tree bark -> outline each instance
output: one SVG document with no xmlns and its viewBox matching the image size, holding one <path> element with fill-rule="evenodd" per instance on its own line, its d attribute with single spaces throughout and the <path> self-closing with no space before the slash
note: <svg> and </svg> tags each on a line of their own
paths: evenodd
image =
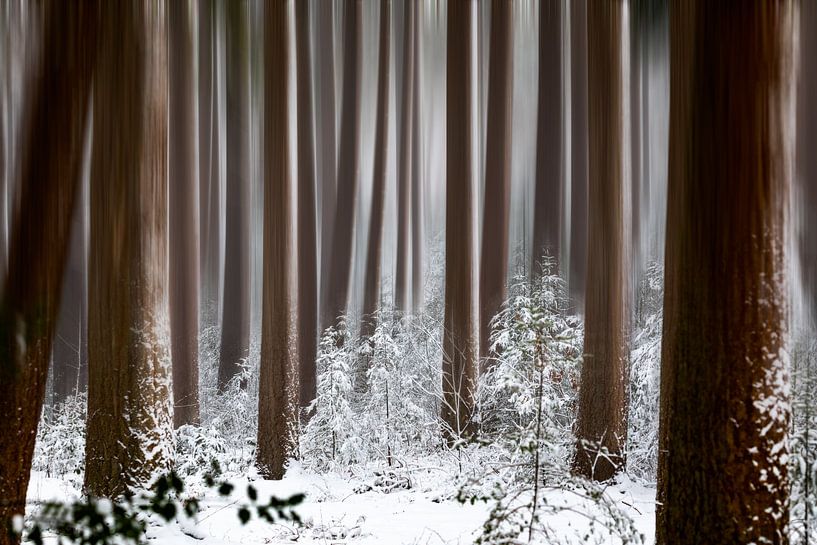
<svg viewBox="0 0 817 545">
<path fill-rule="evenodd" d="M 100 60 L 95 87 L 94 137 L 91 178 L 91 232 L 89 266 L 89 377 L 85 491 L 96 496 L 115 497 L 134 487 L 147 486 L 158 473 L 170 469 L 173 445 L 167 281 L 167 73 L 165 11 L 163 4 L 124 3 L 114 2 L 103 4 Z"/>
<path fill-rule="evenodd" d="M 326 305 L 322 329 L 329 327 L 347 310 L 352 264 L 352 250 L 356 214 L 359 171 L 361 58 L 362 38 L 361 31 L 361 0 L 347 0 L 344 21 L 344 61 L 343 88 L 340 133 L 340 146 L 337 187 L 337 204 L 335 213 Z"/>
<path fill-rule="evenodd" d="M 539 33 L 539 61 L 535 191 L 533 241 L 530 258 L 532 278 L 541 273 L 541 262 L 544 256 L 561 257 L 560 243 L 562 219 L 562 101 L 562 53 L 561 2 L 550 1 L 539 3 L 540 28 Z"/>
<path fill-rule="evenodd" d="M 421 41 L 420 34 L 422 26 L 421 2 L 411 2 L 414 10 L 413 45 L 414 51 L 412 87 L 413 100 L 412 105 L 412 111 L 413 119 L 411 128 L 412 136 L 411 152 L 412 156 L 411 178 L 412 182 L 411 209 L 412 249 L 411 271 L 412 291 L 412 311 L 417 315 L 421 311 L 424 300 L 424 280 L 423 257 L 424 248 L 423 201 L 423 165 L 421 133 L 421 122 L 422 118 L 420 86 L 422 74 L 421 56 L 420 51 Z"/>
<path fill-rule="evenodd" d="M 489 78 L 484 207 L 479 291 L 480 303 L 480 361 L 484 370 L 490 353 L 490 322 L 499 310 L 507 295 L 506 276 L 508 257 L 509 220 L 511 172 L 513 52 L 512 45 L 512 3 L 505 0 L 493 0 L 491 6 Z"/>
<path fill-rule="evenodd" d="M 409 216 L 411 205 L 411 181 L 413 164 L 412 159 L 413 133 L 412 128 L 415 118 L 413 114 L 415 97 L 413 81 L 416 76 L 415 41 L 415 12 L 411 0 L 403 0 L 404 4 L 403 18 L 404 22 L 403 38 L 402 77 L 399 107 L 399 124 L 397 188 L 397 239 L 394 301 L 397 312 L 406 312 L 408 308 L 408 279 L 410 240 L 410 225 Z"/>
<path fill-rule="evenodd" d="M 810 296 L 812 319 L 817 319 L 814 313 L 817 309 L 817 231 L 817 163 L 814 156 L 814 150 L 817 143 L 817 111 L 814 107 L 814 98 L 817 94 L 817 67 L 813 64 L 817 56 L 817 6 L 812 2 L 800 2 L 800 75 L 798 79 L 797 128 L 797 178 L 800 182 L 799 187 L 803 198 L 799 243 L 800 258 L 802 270 L 802 282 Z"/>
<path fill-rule="evenodd" d="M 304 409 L 316 398 L 316 370 L 318 323 L 318 299 L 315 167 L 312 94 L 312 82 L 309 25 L 309 2 L 297 2 L 295 6 L 296 28 L 296 63 L 298 123 L 297 129 L 298 167 L 298 301 L 300 405 Z"/>
<path fill-rule="evenodd" d="M 670 144 L 658 487 L 657 544 L 788 543 L 789 484 L 787 469 L 790 410 L 788 395 L 787 319 L 789 307 L 787 240 L 789 195 L 793 173 L 795 2 L 763 3 L 716 3 L 699 1 L 671 3 L 671 77 Z"/>
<path fill-rule="evenodd" d="M 588 106 L 587 35 L 587 0 L 572 0 L 570 4 L 571 44 L 571 147 L 571 187 L 570 256 L 568 284 L 571 299 L 577 308 L 583 308 L 587 262 L 588 184 L 588 125 L 587 110 Z"/>
<path fill-rule="evenodd" d="M 220 226 L 219 146 L 217 54 L 216 5 L 215 0 L 199 0 L 198 13 L 198 67 L 198 91 L 199 95 L 198 114 L 199 179 L 200 287 L 201 299 L 200 308 L 205 327 L 218 325 L 221 251 L 220 246 L 221 231 Z"/>
<path fill-rule="evenodd" d="M 389 82 L 391 0 L 386 0 L 381 4 L 380 25 L 377 101 L 373 179 L 372 206 L 369 225 L 369 237 L 366 261 L 364 289 L 364 301 L 361 331 L 361 337 L 365 339 L 373 334 L 377 326 L 377 315 L 380 292 L 381 276 L 381 262 L 386 179 L 387 175 Z"/>
<path fill-rule="evenodd" d="M 170 247 L 170 287 L 169 294 L 174 405 L 174 426 L 196 425 L 200 422 L 198 385 L 199 279 L 199 196 L 196 176 L 195 125 L 196 116 L 195 91 L 192 8 L 189 0 L 172 0 L 168 5 L 168 17 L 170 34 L 169 153 L 170 189 L 169 193 Z"/>
<path fill-rule="evenodd" d="M 29 90 L 30 110 L 22 137 L 19 189 L 19 202 L 10 239 L 8 268 L 0 309 L 1 334 L 3 354 L 0 358 L 0 409 L 5 419 L 5 428 L 0 439 L 0 545 L 8 545 L 19 542 L 6 531 L 13 515 L 23 515 L 38 423 L 44 400 L 52 338 L 55 328 L 69 238 L 72 211 L 80 175 L 90 89 L 97 48 L 98 13 L 88 4 L 56 1 L 43 2 L 42 62 Z"/>
<path fill-rule="evenodd" d="M 234 376 L 240 373 L 243 364 L 248 356 L 250 328 L 250 213 L 249 100 L 249 66 L 248 13 L 246 0 L 230 0 L 226 5 L 227 10 L 226 41 L 227 72 L 226 145 L 227 149 L 226 230 L 221 348 L 219 367 L 219 387 L 222 391 Z"/>
<path fill-rule="evenodd" d="M 288 118 L 290 105 L 288 100 L 289 64 L 288 2 L 284 0 L 270 0 L 265 5 L 264 90 L 265 94 L 264 135 L 265 139 L 264 244 L 263 300 L 262 319 L 262 342 L 259 387 L 259 412 L 257 465 L 260 473 L 266 478 L 280 479 L 284 476 L 285 463 L 296 449 L 297 413 L 298 402 L 296 312 L 292 268 L 297 257 L 292 241 L 292 232 L 295 213 L 291 203 L 293 183 L 290 171 Z"/>
<path fill-rule="evenodd" d="M 473 2 L 469 0 L 449 0 L 447 20 L 447 95 L 446 238 L 445 311 L 443 342 L 442 382 L 443 402 L 441 417 L 448 428 L 448 441 L 471 434 L 473 427 L 472 418 L 478 351 L 474 318 L 473 269 L 473 208 L 472 107 L 473 97 L 472 50 L 471 38 L 473 14 Z"/>
<path fill-rule="evenodd" d="M 587 9 L 589 122 L 590 126 L 588 204 L 588 251 L 585 310 L 585 339 L 576 431 L 578 441 L 573 470 L 580 475 L 600 481 L 610 479 L 623 465 L 627 412 L 629 301 L 628 297 L 627 246 L 624 211 L 625 187 L 623 172 L 623 101 L 621 51 L 621 28 L 622 2 L 617 0 L 602 2 L 590 2 Z"/>
</svg>

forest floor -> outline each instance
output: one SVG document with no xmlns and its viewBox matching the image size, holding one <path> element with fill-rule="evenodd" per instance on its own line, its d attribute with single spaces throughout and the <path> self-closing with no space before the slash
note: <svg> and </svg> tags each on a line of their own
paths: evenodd
<svg viewBox="0 0 817 545">
<path fill-rule="evenodd" d="M 306 494 L 306 501 L 296 509 L 304 522 L 300 526 L 284 523 L 270 525 L 256 519 L 242 527 L 236 516 L 236 510 L 243 500 L 239 495 L 224 499 L 211 492 L 203 497 L 203 509 L 196 522 L 175 523 L 169 526 L 152 525 L 148 533 L 149 543 L 157 545 L 176 545 L 202 543 L 208 545 L 235 544 L 269 544 L 290 543 L 412 545 L 470 544 L 476 540 L 492 506 L 486 503 L 462 504 L 456 500 L 456 492 L 447 476 L 440 475 L 441 467 L 430 465 L 412 472 L 411 487 L 389 490 L 378 486 L 376 480 L 344 475 L 337 472 L 322 474 L 308 472 L 298 465 L 292 465 L 282 481 L 253 480 L 261 499 L 274 494 L 280 497 L 302 492 Z M 587 533 L 594 517 L 593 508 L 578 504 L 567 492 L 552 489 L 545 494 L 546 503 L 576 506 L 544 517 L 542 522 L 551 528 L 551 538 L 546 543 L 617 543 L 602 527 L 586 541 L 580 537 Z M 648 544 L 654 541 L 654 487 L 637 483 L 625 476 L 605 490 L 610 499 L 629 515 Z M 29 505 L 48 500 L 64 501 L 79 496 L 77 479 L 50 478 L 39 472 L 34 472 L 29 489 Z M 249 481 L 245 478 L 231 480 L 237 484 Z"/>
</svg>

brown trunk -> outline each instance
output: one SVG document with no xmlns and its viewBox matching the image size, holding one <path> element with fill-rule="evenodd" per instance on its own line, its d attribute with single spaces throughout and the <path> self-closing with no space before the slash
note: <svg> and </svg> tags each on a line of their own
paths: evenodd
<svg viewBox="0 0 817 545">
<path fill-rule="evenodd" d="M 412 311 L 416 314 L 420 313 L 424 300 L 423 245 L 424 247 L 423 228 L 423 176 L 421 130 L 421 104 L 420 87 L 422 72 L 420 49 L 421 42 L 420 33 L 422 26 L 421 2 L 413 2 L 414 16 L 415 23 L 413 29 L 414 34 L 413 43 L 414 51 L 412 87 L 412 111 L 413 119 L 411 128 L 412 136 L 411 152 L 412 156 L 411 178 L 412 182 L 411 208 L 412 250 Z"/>
<path fill-rule="evenodd" d="M 715 3 L 700 1 L 671 4 L 671 73 L 670 144 L 663 343 L 662 350 L 657 536 L 658 544 L 788 543 L 789 485 L 787 470 L 789 412 L 786 346 L 788 305 L 786 227 L 792 174 L 795 2 L 763 3 Z"/>
<path fill-rule="evenodd" d="M 473 87 L 471 35 L 472 31 L 473 3 L 469 0 L 449 0 L 447 20 L 447 96 L 446 237 L 445 312 L 443 339 L 442 386 L 443 393 L 442 420 L 448 427 L 448 440 L 470 435 L 473 426 L 471 418 L 474 405 L 478 351 L 474 318 L 473 267 L 473 200 L 472 115 Z"/>
<path fill-rule="evenodd" d="M 406 312 L 408 308 L 408 279 L 410 231 L 409 216 L 411 193 L 412 159 L 412 130 L 414 104 L 413 82 L 416 74 L 415 63 L 415 12 L 411 0 L 404 0 L 403 18 L 404 22 L 403 36 L 402 75 L 399 110 L 399 125 L 397 187 L 397 239 L 394 301 L 397 312 Z"/>
<path fill-rule="evenodd" d="M 86 369 L 87 363 L 87 285 L 86 281 L 87 269 L 87 261 L 85 223 L 85 202 L 83 198 L 83 189 L 79 186 L 72 214 L 71 233 L 68 254 L 68 264 L 64 276 L 56 335 L 53 342 L 52 369 L 52 390 L 54 403 L 59 403 L 84 390 L 87 383 Z"/>
<path fill-rule="evenodd" d="M 28 94 L 31 111 L 26 117 L 28 124 L 22 134 L 23 143 L 20 167 L 19 202 L 11 234 L 8 268 L 0 310 L 3 355 L 0 359 L 0 410 L 4 417 L 4 431 L 0 437 L 0 545 L 9 545 L 18 541 L 6 531 L 11 518 L 24 512 L 37 427 L 44 399 L 52 337 L 55 328 L 69 238 L 72 211 L 81 170 L 82 153 L 92 74 L 97 46 L 98 14 L 90 5 L 58 1 L 43 2 L 42 55 L 44 60 Z"/>
<path fill-rule="evenodd" d="M 587 0 L 572 0 L 570 4 L 571 38 L 571 147 L 571 187 L 570 256 L 568 284 L 571 298 L 576 308 L 582 308 L 584 297 L 587 261 L 588 183 L 588 128 L 587 109 L 588 105 L 587 72 Z"/>
<path fill-rule="evenodd" d="M 817 67 L 814 62 L 817 57 L 817 5 L 813 2 L 800 2 L 800 76 L 798 80 L 797 129 L 797 175 L 803 200 L 799 219 L 801 223 L 799 245 L 803 284 L 810 294 L 811 299 L 812 319 L 817 318 L 813 314 L 817 308 L 817 211 L 817 163 L 814 156 L 814 151 L 817 144 L 817 111 L 814 107 L 814 99 L 817 95 Z"/>
<path fill-rule="evenodd" d="M 337 187 L 337 202 L 334 223 L 326 305 L 323 329 L 333 325 L 339 316 L 345 313 L 347 309 L 352 263 L 352 248 L 354 236 L 359 170 L 361 50 L 361 0 L 347 0 L 344 21 L 344 62 L 343 87 L 340 131 L 340 145 Z"/>
<path fill-rule="evenodd" d="M 295 6 L 296 28 L 296 73 L 298 98 L 297 102 L 298 204 L 298 300 L 300 407 L 307 407 L 316 396 L 316 366 L 318 313 L 316 206 L 315 199 L 315 176 L 311 64 L 310 59 L 309 2 L 297 2 Z"/>
<path fill-rule="evenodd" d="M 95 113 L 91 181 L 91 225 L 89 267 L 89 375 L 85 491 L 96 496 L 118 496 L 133 487 L 148 485 L 158 472 L 169 470 L 173 445 L 167 286 L 167 74 L 165 12 L 162 5 L 111 2 L 103 4 L 100 60 L 94 92 Z"/>
<path fill-rule="evenodd" d="M 387 173 L 389 76 L 391 0 L 384 0 L 380 7 L 380 27 L 375 148 L 373 179 L 372 207 L 369 226 L 369 237 L 366 261 L 364 292 L 364 299 L 361 337 L 366 338 L 373 334 L 377 325 L 377 314 L 380 292 L 381 260 L 383 231 L 385 188 Z"/>
<path fill-rule="evenodd" d="M 218 321 L 220 266 L 220 209 L 219 170 L 218 89 L 216 44 L 217 36 L 215 20 L 216 6 L 214 0 L 199 0 L 198 13 L 198 63 L 199 67 L 198 78 L 199 167 L 200 261 L 201 313 L 206 326 L 217 325 Z"/>
<path fill-rule="evenodd" d="M 232 378 L 239 373 L 248 355 L 250 328 L 250 225 L 249 180 L 250 168 L 249 145 L 249 66 L 248 13 L 246 0 L 230 0 L 226 5 L 227 16 L 226 33 L 226 88 L 227 99 L 226 110 L 226 163 L 227 169 L 225 250 L 221 348 L 219 367 L 219 387 L 222 391 Z"/>
<path fill-rule="evenodd" d="M 287 13 L 289 4 L 284 0 L 272 0 L 265 4 L 264 88 L 265 92 L 264 137 L 265 153 L 263 306 L 262 311 L 262 341 L 259 386 L 259 412 L 257 464 L 260 474 L 267 478 L 278 479 L 283 477 L 286 462 L 295 451 L 298 397 L 297 382 L 297 355 L 296 314 L 293 285 L 295 278 L 292 272 L 296 256 L 292 241 L 292 232 L 295 213 L 291 203 L 293 184 L 290 172 L 288 119 L 289 113 L 288 89 L 289 81 L 289 39 Z"/>
<path fill-rule="evenodd" d="M 627 245 L 624 220 L 625 183 L 623 176 L 623 102 L 621 52 L 621 28 L 622 2 L 618 0 L 601 2 L 590 2 L 587 9 L 589 122 L 590 127 L 588 205 L 588 254 L 585 311 L 585 337 L 576 431 L 578 442 L 573 471 L 588 478 L 603 481 L 613 476 L 622 467 L 626 432 L 629 303 L 627 286 L 629 278 L 625 263 Z M 600 453 L 599 449 L 606 449 L 607 454 Z"/>
<path fill-rule="evenodd" d="M 512 44 L 512 3 L 505 0 L 493 0 L 491 6 L 489 75 L 484 208 L 479 290 L 480 310 L 480 360 L 483 370 L 487 364 L 490 348 L 490 322 L 497 313 L 506 297 L 506 275 L 508 256 L 510 181 L 511 170 L 513 53 Z"/>
<path fill-rule="evenodd" d="M 642 30 L 636 10 L 643 8 L 635 4 L 631 9 L 630 23 L 629 82 L 630 87 L 629 96 L 630 119 L 631 183 L 630 205 L 631 213 L 632 261 L 636 275 L 640 275 L 641 261 L 640 248 L 641 228 L 640 209 L 640 199 L 642 179 L 641 166 L 641 144 L 640 133 L 641 123 L 640 100 L 641 82 L 640 78 L 642 58 L 641 49 L 641 36 Z"/>
<path fill-rule="evenodd" d="M 548 1 L 539 3 L 540 13 L 538 95 L 535 198 L 534 211 L 533 244 L 531 252 L 531 271 L 534 276 L 541 272 L 541 259 L 546 255 L 560 258 L 562 183 L 562 54 L 561 2 Z"/>
<path fill-rule="evenodd" d="M 194 65 L 192 11 L 189 0 L 172 0 L 168 5 L 168 18 L 170 34 L 169 153 L 169 173 L 170 183 L 169 200 L 170 286 L 169 295 L 174 406 L 174 426 L 199 424 L 198 366 L 199 260 L 199 219 L 198 215 L 199 197 L 196 177 L 195 124 L 196 117 Z"/>
<path fill-rule="evenodd" d="M 320 182 L 321 217 L 320 254 L 320 308 L 322 313 L 326 311 L 328 302 L 329 274 L 336 202 L 337 157 L 335 88 L 333 0 L 316 1 L 316 12 L 317 28 L 315 58 L 318 66 L 316 72 L 316 104 L 317 110 L 316 123 L 318 132 L 316 144 L 318 151 L 318 178 Z M 320 319 L 321 323 L 333 323 L 333 318 L 321 315 Z"/>
</svg>

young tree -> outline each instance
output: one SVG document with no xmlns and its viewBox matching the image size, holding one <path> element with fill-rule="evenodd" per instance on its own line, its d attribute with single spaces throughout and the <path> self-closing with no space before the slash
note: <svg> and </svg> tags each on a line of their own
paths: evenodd
<svg viewBox="0 0 817 545">
<path fill-rule="evenodd" d="M 296 28 L 296 55 L 297 115 L 298 190 L 298 249 L 298 319 L 300 407 L 307 408 L 316 395 L 316 371 L 318 314 L 317 245 L 315 185 L 315 170 L 312 91 L 312 82 L 309 29 L 309 2 L 296 2 L 295 8 Z"/>
<path fill-rule="evenodd" d="M 288 96 L 290 66 L 289 61 L 288 2 L 284 0 L 271 0 L 265 4 L 264 70 L 265 110 L 264 119 L 265 165 L 264 184 L 264 258 L 261 357 L 259 384 L 259 404 L 257 465 L 260 473 L 267 478 L 280 479 L 284 476 L 285 464 L 295 450 L 298 400 L 297 379 L 297 346 L 295 294 L 292 266 L 297 258 L 292 239 L 293 224 L 295 217 L 291 196 L 294 189 L 290 171 L 288 118 L 290 106 Z"/>
<path fill-rule="evenodd" d="M 449 441 L 471 434 L 478 352 L 474 315 L 473 268 L 474 264 L 473 243 L 472 128 L 471 108 L 473 99 L 471 38 L 473 14 L 473 3 L 469 0 L 449 0 L 447 19 L 447 117 L 446 122 L 447 140 L 445 310 L 443 339 L 442 386 L 443 395 L 442 418 L 449 429 Z"/>
<path fill-rule="evenodd" d="M 361 26 L 361 0 L 347 0 L 344 18 L 344 65 L 342 102 L 340 132 L 340 146 L 338 170 L 336 213 L 335 212 L 327 295 L 323 329 L 333 324 L 347 309 L 352 265 L 352 248 L 354 233 L 359 174 L 361 58 L 362 43 Z"/>
<path fill-rule="evenodd" d="M 250 108 L 248 87 L 249 83 L 249 53 L 248 10 L 247 0 L 230 0 L 226 5 L 226 162 L 227 170 L 225 251 L 221 346 L 219 368 L 219 388 L 223 390 L 232 378 L 240 372 L 242 363 L 248 357 L 250 329 L 250 281 L 249 277 L 250 261 L 250 171 L 249 122 Z"/>
<path fill-rule="evenodd" d="M 571 180 L 570 251 L 568 284 L 571 298 L 576 306 L 581 308 L 584 297 L 587 264 L 588 180 L 588 115 L 587 18 L 587 0 L 572 0 L 570 4 L 571 46 Z"/>
<path fill-rule="evenodd" d="M 506 276 L 508 257 L 510 191 L 511 179 L 512 107 L 513 58 L 512 19 L 513 3 L 505 0 L 493 0 L 491 6 L 489 77 L 484 209 L 479 289 L 480 311 L 480 365 L 485 368 L 490 351 L 490 322 L 499 310 L 507 295 Z"/>
<path fill-rule="evenodd" d="M 560 252 L 562 201 L 562 74 L 561 2 L 539 2 L 539 61 L 536 151 L 535 194 L 533 233 L 533 243 L 531 251 L 531 277 L 537 277 L 541 272 L 541 260 L 546 254 L 559 260 Z"/>
<path fill-rule="evenodd" d="M 54 0 L 42 3 L 42 62 L 29 90 L 30 112 L 27 116 L 20 158 L 19 202 L 10 239 L 8 268 L 0 308 L 0 345 L 4 353 L 0 360 L 0 407 L 6 423 L 0 442 L 0 545 L 9 545 L 18 542 L 6 530 L 13 516 L 24 513 L 37 427 L 44 399 L 52 337 L 55 329 L 73 207 L 80 174 L 91 83 L 97 48 L 98 12 L 85 5 Z"/>
<path fill-rule="evenodd" d="M 787 543 L 789 518 L 788 429 L 791 415 L 788 397 L 787 317 L 789 310 L 787 275 L 787 219 L 793 171 L 793 106 L 796 3 L 714 3 L 697 1 L 671 4 L 671 84 L 669 177 L 661 387 L 657 530 L 657 543 Z"/>
<path fill-rule="evenodd" d="M 172 455 L 172 416 L 167 285 L 167 74 L 165 12 L 163 4 L 111 2 L 102 4 L 99 63 L 94 86 L 94 131 L 90 195 L 91 201 L 89 275 L 89 374 L 86 446 L 85 490 L 92 495 L 111 497 L 124 493 L 132 487 L 148 485 L 158 472 L 168 470 Z"/>
<path fill-rule="evenodd" d="M 399 136 L 397 153 L 398 159 L 397 184 L 397 237 L 394 298 L 395 309 L 399 312 L 405 312 L 408 308 L 408 275 L 410 240 L 409 217 L 411 202 L 411 185 L 412 165 L 412 125 L 415 119 L 413 112 L 415 106 L 413 81 L 416 76 L 415 41 L 415 11 L 410 0 L 403 0 L 404 6 L 403 12 L 402 69 L 402 83 L 399 95 Z"/>
<path fill-rule="evenodd" d="M 588 223 L 588 253 L 585 310 L 585 339 L 576 431 L 578 442 L 573 471 L 588 478 L 603 481 L 613 476 L 622 466 L 626 431 L 629 305 L 628 300 L 627 241 L 624 212 L 625 184 L 623 173 L 623 103 L 621 55 L 621 27 L 622 1 L 615 0 L 607 2 L 590 2 L 587 9 L 589 122 L 592 136 L 589 147 Z"/>
<path fill-rule="evenodd" d="M 168 4 L 170 85 L 169 100 L 169 175 L 170 179 L 169 204 L 170 284 L 169 295 L 174 406 L 174 426 L 199 423 L 198 369 L 199 297 L 199 190 L 196 177 L 195 126 L 196 112 L 195 101 L 191 99 L 195 94 L 192 6 L 189 0 L 173 0 Z"/>
<path fill-rule="evenodd" d="M 386 0 L 381 4 L 377 98 L 374 167 L 373 176 L 372 210 L 370 215 L 369 232 L 364 289 L 364 299 L 361 337 L 365 339 L 373 334 L 377 326 L 377 314 L 380 291 L 381 262 L 385 191 L 387 171 L 388 130 L 389 74 L 391 0 Z"/>
</svg>

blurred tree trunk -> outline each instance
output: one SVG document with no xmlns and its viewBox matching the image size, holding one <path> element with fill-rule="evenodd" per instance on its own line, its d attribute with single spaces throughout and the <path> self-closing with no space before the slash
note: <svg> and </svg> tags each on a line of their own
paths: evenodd
<svg viewBox="0 0 817 545">
<path fill-rule="evenodd" d="M 699 1 L 671 4 L 671 79 L 670 142 L 664 322 L 662 350 L 657 529 L 658 544 L 788 543 L 790 485 L 787 468 L 790 413 L 788 394 L 787 318 L 789 311 L 787 220 L 792 179 L 796 3 L 716 3 Z"/>
<path fill-rule="evenodd" d="M 257 466 L 264 478 L 281 479 L 284 473 L 284 464 L 296 450 L 298 393 L 297 386 L 297 347 L 295 294 L 293 264 L 297 258 L 292 235 L 295 212 L 292 205 L 293 180 L 290 173 L 288 120 L 290 104 L 288 98 L 289 74 L 289 61 L 288 2 L 284 0 L 270 0 L 265 6 L 264 88 L 265 92 L 264 137 L 265 153 L 263 306 L 262 311 L 262 341 L 259 386 L 259 412 Z"/>
<path fill-rule="evenodd" d="M 511 173 L 513 60 L 512 16 L 513 4 L 505 0 L 493 0 L 491 6 L 487 129 L 484 209 L 479 289 L 480 311 L 480 360 L 483 370 L 487 365 L 490 350 L 490 322 L 499 310 L 507 295 L 506 276 L 508 259 L 509 217 Z"/>
<path fill-rule="evenodd" d="M 199 424 L 198 366 L 199 298 L 199 198 L 196 171 L 195 133 L 196 127 L 195 81 L 192 6 L 189 0 L 171 0 L 168 5 L 170 69 L 169 116 L 169 168 L 170 184 L 169 199 L 170 287 L 169 294 L 174 405 L 174 425 Z"/>
<path fill-rule="evenodd" d="M 309 23 L 310 17 L 309 2 L 296 2 L 295 8 L 296 26 L 296 49 L 297 107 L 298 199 L 298 301 L 300 404 L 302 408 L 307 407 L 316 396 L 316 371 L 318 315 L 317 252 L 315 166 L 312 94 L 312 82 Z"/>
<path fill-rule="evenodd" d="M 158 473 L 170 469 L 173 445 L 170 356 L 167 287 L 167 59 L 165 6 L 138 2 L 110 2 L 102 8 L 102 36 L 94 99 L 94 132 L 91 179 L 91 230 L 89 268 L 89 377 L 85 483 L 88 494 L 109 497 L 120 495 L 133 487 L 147 486 Z"/>
<path fill-rule="evenodd" d="M 800 2 L 800 76 L 798 80 L 797 127 L 797 178 L 800 182 L 800 188 L 803 199 L 799 245 L 803 284 L 810 294 L 812 319 L 817 319 L 814 313 L 817 309 L 817 163 L 813 151 L 817 143 L 817 110 L 814 106 L 814 100 L 817 95 L 817 67 L 814 62 L 817 57 L 817 5 L 813 2 Z"/>
<path fill-rule="evenodd" d="M 86 211 L 83 184 L 80 180 L 77 190 L 71 224 L 71 232 L 68 250 L 68 262 L 63 279 L 62 297 L 60 303 L 56 335 L 53 342 L 52 369 L 52 390 L 54 403 L 60 403 L 84 390 L 87 385 L 87 260 L 85 222 Z"/>
<path fill-rule="evenodd" d="M 199 0 L 198 13 L 198 84 L 199 102 L 198 107 L 199 187 L 200 271 L 201 314 L 205 326 L 214 326 L 218 324 L 219 310 L 219 294 L 221 253 L 220 244 L 221 231 L 220 227 L 219 146 L 217 54 L 216 0 Z"/>
<path fill-rule="evenodd" d="M 410 226 L 409 215 L 411 204 L 411 187 L 412 169 L 417 167 L 412 162 L 412 154 L 413 136 L 412 125 L 415 120 L 413 113 L 415 96 L 413 81 L 416 77 L 415 40 L 415 11 L 411 0 L 403 0 L 403 18 L 404 24 L 402 50 L 402 78 L 399 96 L 399 134 L 397 154 L 398 160 L 397 183 L 397 238 L 394 304 L 397 312 L 406 312 L 408 308 L 408 279 L 410 236 Z"/>
<path fill-rule="evenodd" d="M 561 2 L 550 1 L 539 3 L 540 28 L 539 33 L 539 58 L 535 190 L 533 241 L 531 252 L 531 278 L 541 273 L 541 259 L 546 255 L 559 259 L 562 216 L 562 108 L 562 53 Z"/>
<path fill-rule="evenodd" d="M 634 267 L 635 279 L 640 278 L 641 270 L 641 220 L 640 216 L 641 210 L 640 196 L 643 179 L 641 168 L 641 103 L 640 96 L 642 85 L 640 76 L 643 55 L 642 50 L 642 35 L 644 31 L 642 20 L 643 16 L 638 12 L 646 8 L 639 3 L 633 3 L 630 8 L 629 23 L 629 62 L 629 98 L 630 121 L 631 183 L 630 190 L 632 266 Z"/>
<path fill-rule="evenodd" d="M 381 263 L 384 211 L 387 170 L 388 134 L 389 73 L 390 41 L 391 0 L 384 0 L 380 6 L 380 25 L 376 120 L 375 135 L 375 148 L 373 178 L 372 207 L 369 226 L 369 237 L 366 261 L 363 312 L 361 328 L 361 337 L 365 339 L 373 334 L 377 326 L 377 314 L 379 301 L 381 280 Z"/>
<path fill-rule="evenodd" d="M 336 202 L 337 164 L 335 74 L 334 54 L 335 50 L 333 14 L 333 0 L 316 1 L 317 32 L 315 41 L 316 82 L 316 115 L 318 160 L 317 164 L 320 183 L 321 217 L 320 256 L 320 322 L 324 324 L 333 322 L 334 318 L 323 315 L 328 307 L 329 276 Z"/>
<path fill-rule="evenodd" d="M 0 310 L 3 355 L 0 359 L 0 410 L 7 422 L 0 437 L 0 545 L 7 545 L 18 542 L 6 530 L 13 516 L 23 515 L 38 423 L 44 399 L 52 339 L 56 323 L 76 191 L 80 176 L 92 74 L 97 48 L 98 13 L 91 6 L 55 0 L 43 2 L 42 53 L 43 62 L 27 93 L 31 110 L 25 118 L 28 124 L 22 134 L 19 206 L 16 210 L 10 242 L 8 267 Z"/>
<path fill-rule="evenodd" d="M 246 0 L 231 0 L 225 4 L 227 9 L 226 40 L 226 89 L 227 99 L 226 116 L 227 178 L 226 201 L 226 229 L 221 347 L 219 367 L 219 389 L 223 390 L 232 378 L 239 374 L 248 355 L 250 331 L 250 202 L 249 93 L 249 66 L 248 13 Z"/>
<path fill-rule="evenodd" d="M 621 51 L 622 0 L 590 2 L 587 9 L 589 122 L 588 249 L 585 312 L 585 339 L 576 430 L 578 441 L 573 470 L 582 476 L 600 481 L 608 480 L 622 467 L 626 435 L 628 367 L 628 328 L 629 322 L 628 275 L 626 261 L 628 241 L 625 237 L 624 203 L 626 198 L 623 171 L 623 101 Z"/>
<path fill-rule="evenodd" d="M 361 0 L 347 0 L 344 21 L 344 65 L 342 102 L 340 132 L 340 146 L 338 170 L 336 212 L 334 218 L 333 238 L 332 242 L 327 295 L 323 329 L 335 324 L 336 320 L 347 311 L 352 267 L 352 253 L 358 193 L 359 175 L 361 61 L 362 38 L 361 31 Z"/>
<path fill-rule="evenodd" d="M 587 110 L 588 106 L 587 31 L 587 0 L 572 0 L 570 4 L 571 48 L 571 175 L 570 261 L 568 282 L 570 295 L 574 305 L 579 309 L 583 308 L 587 262 L 587 231 L 588 213 L 587 209 L 588 187 L 588 125 Z"/>
<path fill-rule="evenodd" d="M 471 418 L 474 405 L 478 351 L 474 318 L 473 267 L 473 210 L 472 105 L 473 98 L 472 47 L 471 40 L 473 15 L 471 0 L 449 0 L 447 20 L 447 140 L 445 314 L 443 339 L 442 389 L 443 393 L 442 420 L 448 427 L 448 440 L 470 435 L 473 426 Z"/>
<path fill-rule="evenodd" d="M 423 206 L 423 169 L 421 120 L 422 121 L 420 85 L 422 76 L 421 53 L 420 55 L 422 25 L 421 2 L 413 2 L 414 20 L 413 31 L 414 35 L 413 42 L 414 53 L 413 57 L 412 98 L 412 113 L 413 119 L 411 127 L 412 139 L 411 150 L 412 160 L 411 174 L 412 186 L 411 204 L 412 254 L 412 310 L 416 315 L 421 311 L 424 300 L 424 286 L 423 253 L 424 249 Z"/>
</svg>

